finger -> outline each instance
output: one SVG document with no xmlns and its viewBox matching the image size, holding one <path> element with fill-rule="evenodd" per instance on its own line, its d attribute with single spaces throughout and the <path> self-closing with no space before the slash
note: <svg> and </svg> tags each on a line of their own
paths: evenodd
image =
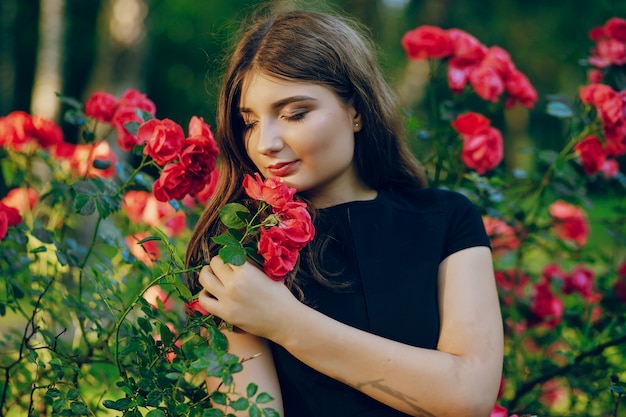
<svg viewBox="0 0 626 417">
<path fill-rule="evenodd" d="M 204 266 L 200 272 L 198 279 L 199 284 L 203 287 L 205 291 L 215 296 L 219 296 L 223 289 L 223 285 L 220 279 L 213 272 L 209 266 Z"/>
<path fill-rule="evenodd" d="M 215 256 L 210 259 L 210 265 L 213 271 L 218 274 L 225 272 L 229 272 L 233 270 L 233 265 L 225 263 L 219 256 Z"/>
<path fill-rule="evenodd" d="M 198 295 L 198 301 L 201 307 L 211 314 L 216 315 L 219 310 L 219 300 L 212 295 L 212 294 L 207 291 L 201 291 Z"/>
</svg>

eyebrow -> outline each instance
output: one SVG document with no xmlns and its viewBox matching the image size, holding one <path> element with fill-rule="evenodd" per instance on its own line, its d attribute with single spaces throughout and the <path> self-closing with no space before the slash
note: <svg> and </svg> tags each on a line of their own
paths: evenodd
<svg viewBox="0 0 626 417">
<path fill-rule="evenodd" d="M 281 108 L 287 105 L 295 102 L 308 101 L 317 101 L 317 99 L 313 97 L 304 95 L 298 95 L 296 96 L 290 96 L 272 103 L 271 107 L 276 110 Z M 244 107 L 239 107 L 239 113 L 251 113 L 252 111 L 251 109 Z"/>
</svg>

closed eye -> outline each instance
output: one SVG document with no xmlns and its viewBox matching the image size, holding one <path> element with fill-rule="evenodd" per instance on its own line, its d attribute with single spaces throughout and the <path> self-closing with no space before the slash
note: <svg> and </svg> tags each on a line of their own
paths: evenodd
<svg viewBox="0 0 626 417">
<path fill-rule="evenodd" d="M 309 112 L 303 111 L 301 112 L 286 116 L 284 116 L 282 117 L 291 122 L 297 122 L 303 120 L 306 115 Z"/>
</svg>

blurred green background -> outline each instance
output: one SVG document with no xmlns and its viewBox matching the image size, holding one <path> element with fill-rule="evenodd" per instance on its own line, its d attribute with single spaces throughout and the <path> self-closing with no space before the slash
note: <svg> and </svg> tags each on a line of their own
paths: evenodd
<svg viewBox="0 0 626 417">
<path fill-rule="evenodd" d="M 185 126 L 191 115 L 200 115 L 212 125 L 216 93 L 230 36 L 243 16 L 260 3 L 252 0 L 0 0 L 0 116 L 18 109 L 60 120 L 61 107 L 53 93 L 58 92 L 83 100 L 96 89 L 118 94 L 131 87 L 144 91 L 157 104 L 157 118 L 170 118 Z M 612 16 L 626 17 L 626 0 L 473 0 L 329 0 L 326 4 L 364 23 L 379 47 L 381 64 L 405 107 L 418 107 L 421 99 L 421 88 L 427 74 L 423 65 L 407 62 L 399 41 L 405 32 L 423 24 L 460 28 L 474 35 L 487 46 L 498 45 L 509 51 L 517 67 L 527 75 L 541 96 L 560 92 L 572 98 L 586 77 L 577 61 L 588 56 L 592 44 L 587 35 L 592 27 L 599 26 Z M 516 149 L 532 142 L 558 147 L 561 136 L 559 121 L 545 115 L 545 101 L 541 100 L 532 111 L 517 109 L 505 118 L 508 144 L 507 167 L 529 164 Z M 287 0 L 276 0 L 268 2 L 279 7 L 291 2 Z M 70 128 L 66 126 L 67 140 L 72 141 Z"/>
</svg>

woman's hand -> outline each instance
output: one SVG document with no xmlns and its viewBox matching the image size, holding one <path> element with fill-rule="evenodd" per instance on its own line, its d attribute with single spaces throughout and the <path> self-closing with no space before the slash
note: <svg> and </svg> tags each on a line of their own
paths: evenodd
<svg viewBox="0 0 626 417">
<path fill-rule="evenodd" d="M 283 283 L 271 280 L 264 272 L 248 261 L 240 266 L 226 264 L 220 257 L 216 256 L 210 260 L 210 265 L 204 266 L 199 275 L 199 282 L 204 289 L 199 295 L 198 299 L 202 307 L 212 314 L 249 333 L 273 340 L 276 331 L 280 328 L 279 324 L 286 314 L 291 314 L 298 306 L 302 306 Z"/>
</svg>

